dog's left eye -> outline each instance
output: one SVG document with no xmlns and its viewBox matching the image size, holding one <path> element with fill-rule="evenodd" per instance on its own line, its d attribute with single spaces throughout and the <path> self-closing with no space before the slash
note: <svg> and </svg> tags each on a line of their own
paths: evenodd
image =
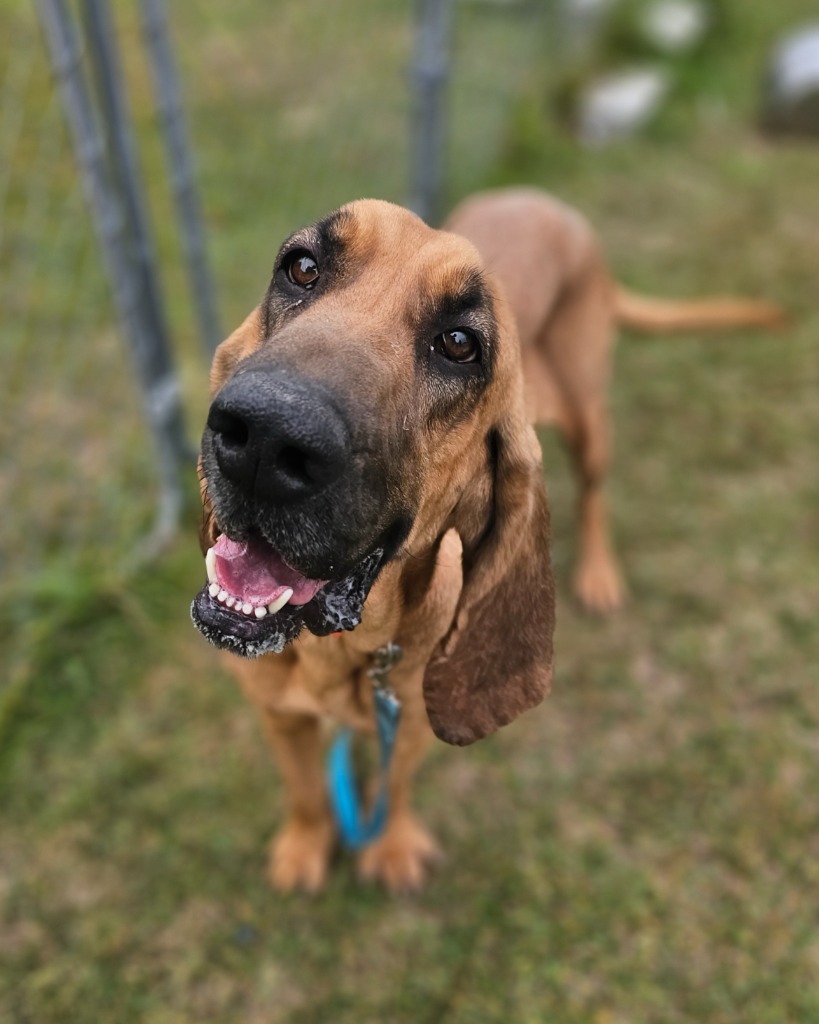
<svg viewBox="0 0 819 1024">
<path fill-rule="evenodd" d="M 458 363 L 469 363 L 478 361 L 480 346 L 475 335 L 465 329 L 460 328 L 442 333 L 435 337 L 435 348 L 449 360 Z"/>
<path fill-rule="evenodd" d="M 287 256 L 284 263 L 284 270 L 290 282 L 304 289 L 310 289 L 315 285 L 320 275 L 318 264 L 311 254 L 304 250 L 297 250 Z"/>
</svg>

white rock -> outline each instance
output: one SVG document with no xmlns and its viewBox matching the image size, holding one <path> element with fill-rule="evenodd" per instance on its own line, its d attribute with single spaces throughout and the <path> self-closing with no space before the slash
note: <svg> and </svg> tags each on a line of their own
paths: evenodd
<svg viewBox="0 0 819 1024">
<path fill-rule="evenodd" d="M 598 146 L 632 135 L 647 123 L 657 111 L 669 89 L 670 81 L 668 74 L 660 68 L 639 68 L 617 73 L 595 81 L 581 95 L 578 114 L 578 131 L 581 141 L 590 146 Z"/>
</svg>

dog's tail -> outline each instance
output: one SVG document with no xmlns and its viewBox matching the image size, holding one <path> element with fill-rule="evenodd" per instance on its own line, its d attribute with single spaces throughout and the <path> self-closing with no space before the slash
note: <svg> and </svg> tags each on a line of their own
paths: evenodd
<svg viewBox="0 0 819 1024">
<path fill-rule="evenodd" d="M 727 297 L 677 301 L 643 296 L 616 284 L 615 291 L 615 314 L 618 322 L 640 331 L 667 332 L 694 329 L 728 330 L 743 327 L 780 328 L 787 326 L 788 317 L 781 309 L 765 301 Z"/>
</svg>

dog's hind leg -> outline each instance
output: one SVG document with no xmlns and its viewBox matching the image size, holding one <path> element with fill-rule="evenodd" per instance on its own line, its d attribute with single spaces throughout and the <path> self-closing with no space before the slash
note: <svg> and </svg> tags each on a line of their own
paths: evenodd
<svg viewBox="0 0 819 1024">
<path fill-rule="evenodd" d="M 586 413 L 582 418 L 577 433 L 569 442 L 573 454 L 579 481 L 578 519 L 579 523 L 578 557 L 573 579 L 573 586 L 576 596 L 588 610 L 605 614 L 616 609 L 624 602 L 625 590 L 610 536 L 609 517 L 604 489 L 604 483 L 608 462 L 607 440 L 608 427 L 604 410 L 600 410 L 595 414 Z"/>
<path fill-rule="evenodd" d="M 553 381 L 558 397 L 553 418 L 566 441 L 574 462 L 579 488 L 578 512 L 579 530 L 578 555 L 573 580 L 574 593 L 585 608 L 598 613 L 607 613 L 619 607 L 624 600 L 625 589 L 611 540 L 604 484 L 609 462 L 611 429 L 606 405 L 614 331 L 610 284 L 597 252 L 591 251 L 588 263 L 558 304 L 535 348 Z"/>
</svg>

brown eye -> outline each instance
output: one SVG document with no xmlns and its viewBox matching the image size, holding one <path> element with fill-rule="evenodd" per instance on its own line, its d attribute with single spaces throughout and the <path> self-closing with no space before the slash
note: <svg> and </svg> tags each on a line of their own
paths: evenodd
<svg viewBox="0 0 819 1024">
<path fill-rule="evenodd" d="M 444 332 L 435 338 L 436 348 L 449 360 L 459 363 L 468 363 L 477 361 L 479 353 L 479 347 L 477 339 L 471 332 L 461 329 L 456 329 L 451 331 Z"/>
<path fill-rule="evenodd" d="M 315 260 L 307 251 L 296 251 L 288 256 L 285 265 L 285 271 L 290 282 L 304 289 L 309 289 L 313 287 L 320 276 L 318 266 Z"/>
</svg>

